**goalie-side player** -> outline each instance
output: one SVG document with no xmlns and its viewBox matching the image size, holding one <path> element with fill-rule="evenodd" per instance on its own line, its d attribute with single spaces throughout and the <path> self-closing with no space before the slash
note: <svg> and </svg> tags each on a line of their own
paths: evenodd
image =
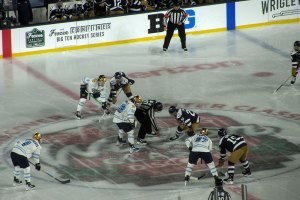
<svg viewBox="0 0 300 200">
<path fill-rule="evenodd" d="M 296 78 L 299 70 L 300 62 L 300 41 L 295 41 L 294 44 L 294 48 L 291 54 L 292 69 L 291 72 L 292 75 L 291 84 L 294 84 L 296 82 Z"/>
</svg>

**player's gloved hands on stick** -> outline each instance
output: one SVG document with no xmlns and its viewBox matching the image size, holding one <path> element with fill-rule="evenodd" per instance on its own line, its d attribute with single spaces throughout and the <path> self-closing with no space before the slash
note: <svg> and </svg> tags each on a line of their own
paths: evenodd
<svg viewBox="0 0 300 200">
<path fill-rule="evenodd" d="M 40 163 L 36 163 L 35 166 L 36 170 L 40 171 L 41 169 L 41 164 Z"/>
</svg>

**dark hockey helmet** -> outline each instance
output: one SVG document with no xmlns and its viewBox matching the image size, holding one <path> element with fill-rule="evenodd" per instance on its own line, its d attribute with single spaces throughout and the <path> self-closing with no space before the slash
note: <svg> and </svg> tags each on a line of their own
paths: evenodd
<svg viewBox="0 0 300 200">
<path fill-rule="evenodd" d="M 40 142 L 42 138 L 41 133 L 37 132 L 36 131 L 33 135 L 33 139 L 35 139 Z"/>
<path fill-rule="evenodd" d="M 218 130 L 218 133 L 219 137 L 223 137 L 223 136 L 227 135 L 227 130 L 224 128 L 222 128 Z"/>
<path fill-rule="evenodd" d="M 153 107 L 155 109 L 158 111 L 162 111 L 163 107 L 163 104 L 160 102 L 156 102 Z"/>
<path fill-rule="evenodd" d="M 169 109 L 169 113 L 172 114 L 178 111 L 179 110 L 175 107 L 177 106 L 170 106 Z"/>
<path fill-rule="evenodd" d="M 122 72 L 116 72 L 114 75 L 115 79 L 121 79 L 123 77 L 124 73 Z"/>
<path fill-rule="evenodd" d="M 294 44 L 294 50 L 296 51 L 300 51 L 300 41 L 295 41 Z"/>
</svg>

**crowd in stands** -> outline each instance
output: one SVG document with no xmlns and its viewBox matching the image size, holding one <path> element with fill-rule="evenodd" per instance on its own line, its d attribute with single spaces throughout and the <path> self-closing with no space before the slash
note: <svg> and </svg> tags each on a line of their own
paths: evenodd
<svg viewBox="0 0 300 200">
<path fill-rule="evenodd" d="M 47 15 L 48 21 L 59 21 L 76 20 L 92 18 L 104 16 L 121 15 L 132 13 L 146 12 L 148 11 L 163 10 L 170 9 L 173 5 L 173 0 L 76 0 L 44 0 L 47 11 Z M 0 4 L 0 28 L 7 28 L 18 25 L 23 26 L 28 25 L 34 21 L 34 17 L 32 13 L 32 9 L 29 0 L 11 0 L 16 3 L 12 6 L 16 17 L 6 16 L 6 14 L 1 3 Z M 179 0 L 182 7 L 189 7 L 208 4 L 219 3 L 226 2 L 226 0 Z"/>
<path fill-rule="evenodd" d="M 71 2 L 63 2 L 63 0 L 58 0 L 55 4 L 51 6 L 50 10 L 49 21 L 57 21 L 74 20 L 91 18 L 104 16 L 119 15 L 148 11 L 162 10 L 171 8 L 173 5 L 173 0 L 86 0 Z M 181 0 L 181 6 L 185 7 L 189 7 L 204 4 L 209 4 L 221 2 L 225 2 L 227 0 Z"/>
</svg>

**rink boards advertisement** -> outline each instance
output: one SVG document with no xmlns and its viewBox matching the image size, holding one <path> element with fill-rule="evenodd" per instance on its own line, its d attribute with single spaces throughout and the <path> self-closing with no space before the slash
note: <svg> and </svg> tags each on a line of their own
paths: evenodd
<svg viewBox="0 0 300 200">
<path fill-rule="evenodd" d="M 2 45 L 1 55 L 7 57 L 67 50 L 102 46 L 157 39 L 162 39 L 165 35 L 163 27 L 163 19 L 165 11 L 145 13 L 140 14 L 90 20 L 52 24 L 11 29 L 11 39 L 9 44 Z M 185 9 L 189 16 L 185 24 L 187 33 L 201 34 L 201 33 L 231 30 L 241 27 L 254 26 L 276 22 L 281 23 L 299 22 L 300 8 L 300 0 L 265 0 L 261 1 L 256 0 L 252 1 L 233 2 L 214 5 L 188 8 Z M 2 43 L 8 39 L 2 36 Z"/>
</svg>

